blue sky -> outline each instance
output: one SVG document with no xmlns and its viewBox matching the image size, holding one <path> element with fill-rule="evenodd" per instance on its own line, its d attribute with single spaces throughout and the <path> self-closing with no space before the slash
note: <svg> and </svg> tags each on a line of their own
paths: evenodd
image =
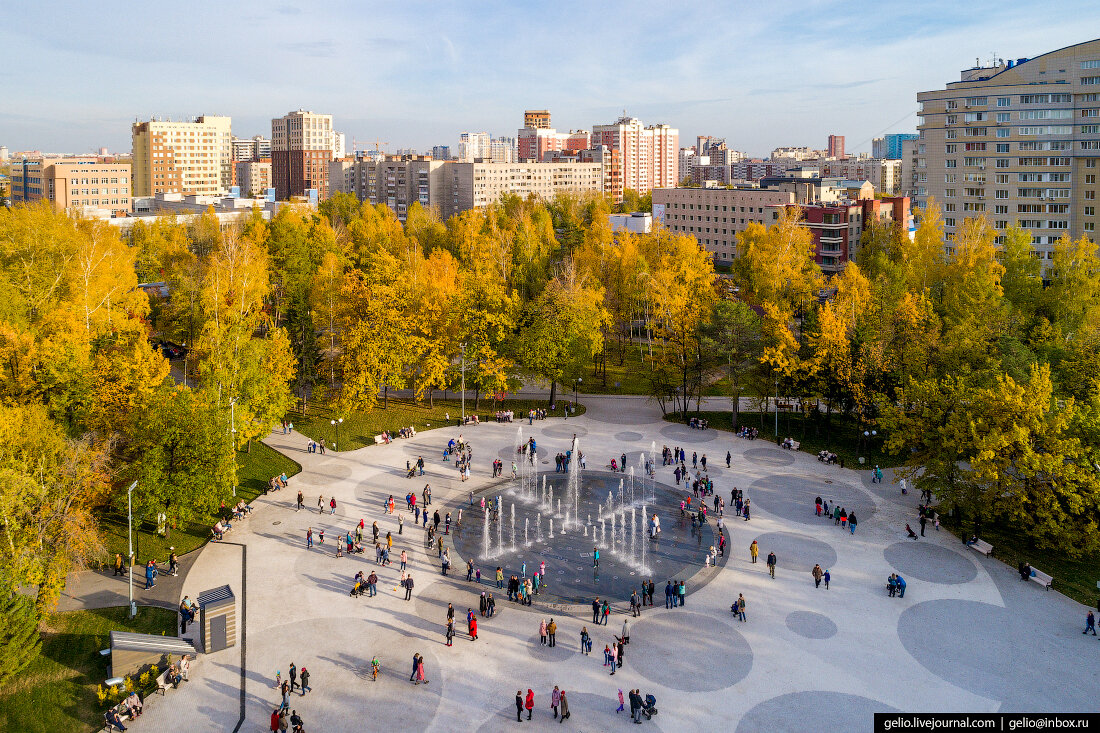
<svg viewBox="0 0 1100 733">
<path fill-rule="evenodd" d="M 8 61 L 0 88 L 0 143 L 12 149 L 87 152 L 104 145 L 116 152 L 130 150 L 130 122 L 155 115 L 182 119 L 204 113 L 232 115 L 235 136 L 270 135 L 270 119 L 300 107 L 333 114 L 337 129 L 361 141 L 381 139 L 392 149 L 456 143 L 462 129 L 514 136 L 525 108 L 549 108 L 558 130 L 611 122 L 624 110 L 648 123 L 666 122 L 679 128 L 683 146 L 701 133 L 725 137 L 729 146 L 758 156 L 781 144 L 824 147 L 828 133 L 845 134 L 849 150 L 869 150 L 872 136 L 915 129 L 916 92 L 941 87 L 980 57 L 1029 57 L 1096 37 L 1095 3 L 1082 0 L 1034 1 L 786 2 L 573 2 L 280 2 L 19 2 L 12 0 L 0 14 L 0 40 Z"/>
</svg>

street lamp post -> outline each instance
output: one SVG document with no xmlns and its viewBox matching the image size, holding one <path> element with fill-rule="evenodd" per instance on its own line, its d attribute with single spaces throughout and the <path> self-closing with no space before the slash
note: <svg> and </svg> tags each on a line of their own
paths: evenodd
<svg viewBox="0 0 1100 733">
<path fill-rule="evenodd" d="M 578 385 L 584 380 L 580 377 L 575 379 L 574 390 L 574 413 L 575 411 L 575 407 L 577 403 L 578 399 Z"/>
<path fill-rule="evenodd" d="M 779 408 L 778 397 L 778 374 L 776 374 L 775 379 L 775 389 L 776 393 L 775 402 L 775 436 L 778 440 L 778 412 Z"/>
<path fill-rule="evenodd" d="M 463 426 L 465 423 L 465 379 L 464 375 L 465 369 L 465 355 L 466 345 L 464 342 L 460 344 L 462 354 L 461 369 L 461 400 L 462 422 Z"/>
<path fill-rule="evenodd" d="M 335 438 L 332 446 L 333 450 L 338 450 L 339 434 L 339 428 L 341 423 L 345 420 L 341 417 L 341 418 L 331 420 L 330 423 L 334 428 L 335 434 Z"/>
<path fill-rule="evenodd" d="M 138 482 L 134 481 L 128 488 L 127 492 L 128 498 L 128 537 L 129 549 L 128 566 L 129 594 L 129 615 L 131 619 L 136 616 L 136 609 L 133 598 L 133 562 L 134 556 L 133 549 L 132 526 L 132 492 Z"/>
</svg>

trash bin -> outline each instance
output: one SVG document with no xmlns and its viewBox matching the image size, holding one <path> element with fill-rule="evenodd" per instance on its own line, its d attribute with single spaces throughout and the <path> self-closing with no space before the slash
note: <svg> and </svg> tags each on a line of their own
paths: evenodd
<svg viewBox="0 0 1100 733">
<path fill-rule="evenodd" d="M 229 585 L 219 587 L 199 593 L 197 601 L 200 611 L 200 640 L 204 653 L 211 653 L 236 645 L 236 616 L 235 597 Z"/>
</svg>

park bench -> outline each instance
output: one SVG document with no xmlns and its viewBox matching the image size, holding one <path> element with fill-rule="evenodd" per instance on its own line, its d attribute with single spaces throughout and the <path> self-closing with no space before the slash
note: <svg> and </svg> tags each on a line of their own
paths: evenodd
<svg viewBox="0 0 1100 733">
<path fill-rule="evenodd" d="M 994 548 L 991 544 L 979 539 L 967 544 L 970 548 L 987 556 L 991 556 Z"/>
<path fill-rule="evenodd" d="M 1051 588 L 1053 581 L 1053 577 L 1036 569 L 1033 566 L 1031 569 L 1030 580 L 1038 583 L 1043 586 L 1049 591 Z"/>
<path fill-rule="evenodd" d="M 382 444 L 385 442 L 384 437 L 382 434 L 377 434 L 379 435 L 375 435 L 373 439 L 375 444 Z"/>
<path fill-rule="evenodd" d="M 166 669 L 156 678 L 157 692 L 164 695 L 171 684 L 167 680 L 167 676 L 170 670 Z"/>
<path fill-rule="evenodd" d="M 127 712 L 121 712 L 121 708 L 122 702 L 105 711 L 104 716 L 104 729 L 105 733 L 113 733 L 116 729 L 114 724 L 108 720 L 107 715 L 113 710 L 119 713 L 119 720 L 125 722 L 131 720 L 131 715 Z"/>
</svg>

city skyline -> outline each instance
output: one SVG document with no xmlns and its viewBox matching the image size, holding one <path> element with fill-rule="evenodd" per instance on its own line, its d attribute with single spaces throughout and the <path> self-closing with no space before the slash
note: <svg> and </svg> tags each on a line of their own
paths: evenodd
<svg viewBox="0 0 1100 733">
<path fill-rule="evenodd" d="M 203 114 L 232 116 L 234 136 L 270 135 L 271 120 L 299 107 L 334 116 L 335 128 L 360 141 L 388 140 L 387 150 L 454 145 L 461 130 L 487 130 L 494 136 L 514 136 L 526 109 L 549 109 L 559 131 L 611 123 L 623 113 L 680 129 L 682 146 L 701 133 L 725 138 L 731 147 L 759 156 L 782 144 L 824 148 L 829 134 L 845 135 L 848 152 L 869 151 L 874 136 L 916 130 L 916 92 L 938 86 L 979 59 L 1029 57 L 1088 39 L 1089 33 L 1066 35 L 1074 8 L 1088 9 L 1084 2 L 1062 2 L 1056 15 L 1037 2 L 962 8 L 946 3 L 875 5 L 871 24 L 857 8 L 842 16 L 828 2 L 781 3 L 731 12 L 720 4 L 697 3 L 688 13 L 671 14 L 658 4 L 614 4 L 595 17 L 584 4 L 565 2 L 539 12 L 537 32 L 516 31 L 531 25 L 530 8 L 502 3 L 480 5 L 476 12 L 419 4 L 367 10 L 353 4 L 194 4 L 185 9 L 146 5 L 138 15 L 121 3 L 22 5 L 14 8 L 2 33 L 10 57 L 36 59 L 6 78 L 5 110 L 0 112 L 0 143 L 13 150 L 36 149 L 59 152 L 130 151 L 130 123 L 153 116 L 182 120 Z"/>
</svg>

